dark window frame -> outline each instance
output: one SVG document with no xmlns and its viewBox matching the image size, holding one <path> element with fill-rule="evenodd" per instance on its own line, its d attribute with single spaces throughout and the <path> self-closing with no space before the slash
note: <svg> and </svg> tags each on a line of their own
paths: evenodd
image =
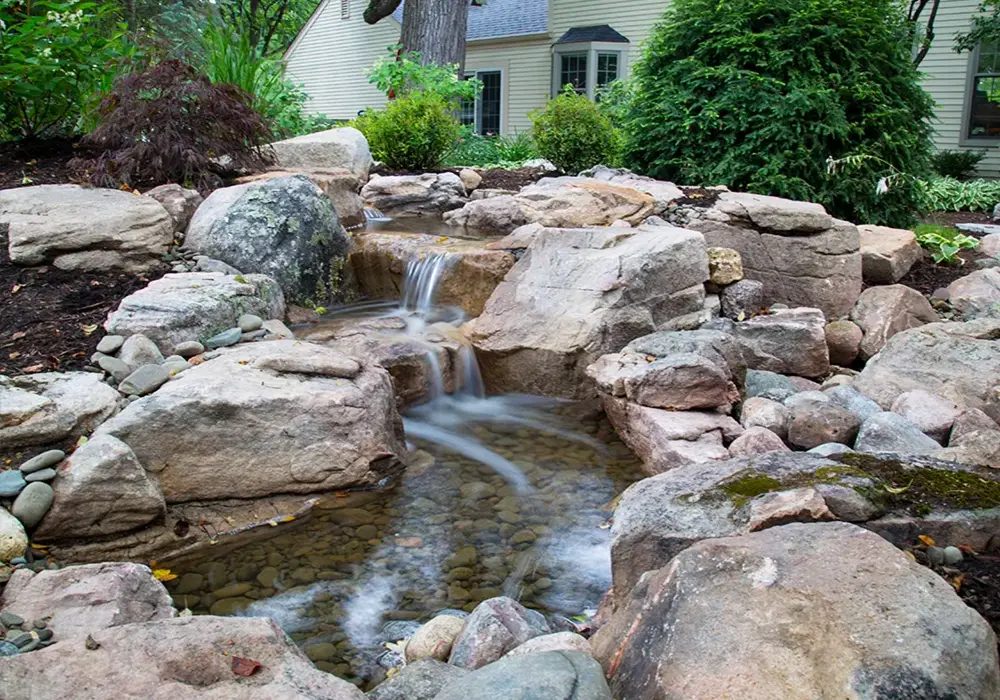
<svg viewBox="0 0 1000 700">
<path fill-rule="evenodd" d="M 959 146 L 991 146 L 1000 144 L 1000 101 L 995 103 L 996 117 L 996 135 L 992 136 L 972 133 L 975 120 L 973 113 L 977 106 L 981 106 L 983 102 L 977 100 L 976 88 L 981 80 L 994 80 L 996 89 L 1000 92 L 1000 43 L 989 54 L 992 58 L 990 70 L 982 70 L 981 62 L 983 57 L 982 46 L 977 46 L 969 55 L 966 85 L 962 107 L 961 131 L 959 135 Z"/>
</svg>

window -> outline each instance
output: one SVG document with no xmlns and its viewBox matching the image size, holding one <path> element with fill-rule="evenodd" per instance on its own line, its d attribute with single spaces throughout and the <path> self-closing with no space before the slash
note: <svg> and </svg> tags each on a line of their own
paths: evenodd
<svg viewBox="0 0 1000 700">
<path fill-rule="evenodd" d="M 350 19 L 350 0 L 340 0 L 341 8 L 341 16 L 342 20 Z"/>
<path fill-rule="evenodd" d="M 460 106 L 459 113 L 460 122 L 465 125 L 474 125 L 476 133 L 483 135 L 498 135 L 502 129 L 502 72 L 498 70 L 482 70 L 465 74 L 467 78 L 477 78 L 482 82 L 483 86 L 481 93 L 475 100 L 463 100 Z"/>
<path fill-rule="evenodd" d="M 969 103 L 969 115 L 967 137 L 971 139 L 1000 139 L 1000 44 L 992 42 L 980 46 L 974 54 L 974 73 L 972 77 L 971 99 Z"/>
<path fill-rule="evenodd" d="M 600 88 L 616 80 L 619 76 L 618 68 L 619 58 L 619 53 L 606 53 L 602 52 L 597 55 L 598 62 L 597 67 L 596 86 Z"/>
<path fill-rule="evenodd" d="M 559 85 L 560 89 L 566 85 L 572 85 L 579 94 L 587 94 L 587 65 L 588 53 L 578 53 L 576 54 L 561 54 L 560 79 Z"/>
</svg>

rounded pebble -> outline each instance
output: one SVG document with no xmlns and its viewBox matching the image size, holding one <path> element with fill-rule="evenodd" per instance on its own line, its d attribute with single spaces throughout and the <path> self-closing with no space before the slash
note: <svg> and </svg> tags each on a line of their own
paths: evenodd
<svg viewBox="0 0 1000 700">
<path fill-rule="evenodd" d="M 62 461 L 66 456 L 63 450 L 54 449 L 44 452 L 34 457 L 23 463 L 20 467 L 20 471 L 24 474 L 32 473 L 55 465 Z"/>
</svg>

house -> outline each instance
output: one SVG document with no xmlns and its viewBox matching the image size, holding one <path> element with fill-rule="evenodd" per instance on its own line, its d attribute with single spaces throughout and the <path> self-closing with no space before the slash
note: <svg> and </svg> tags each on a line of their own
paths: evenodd
<svg viewBox="0 0 1000 700">
<path fill-rule="evenodd" d="M 596 87 L 627 75 L 643 44 L 671 0 L 488 0 L 484 4 L 470 6 L 465 69 L 468 76 L 478 77 L 484 86 L 480 99 L 462 109 L 462 119 L 483 134 L 520 132 L 530 129 L 529 112 L 541 106 L 567 82 L 593 97 Z M 303 84 L 310 97 L 309 108 L 337 119 L 352 119 L 363 109 L 384 105 L 386 96 L 368 82 L 364 72 L 398 42 L 402 8 L 375 25 L 367 25 L 361 16 L 369 0 L 323 0 L 284 56 L 290 77 Z M 989 149 L 979 169 L 982 175 L 1000 178 L 1000 108 L 990 97 L 1000 91 L 1000 46 L 984 46 L 973 52 L 957 53 L 952 50 L 954 35 L 968 29 L 980 0 L 941 0 L 935 27 L 936 38 L 921 65 L 925 86 L 937 103 L 935 143 L 939 149 Z"/>
</svg>

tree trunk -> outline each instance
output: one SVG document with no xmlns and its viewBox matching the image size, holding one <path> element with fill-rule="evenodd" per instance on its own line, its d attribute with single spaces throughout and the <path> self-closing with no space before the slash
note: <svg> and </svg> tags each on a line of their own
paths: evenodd
<svg viewBox="0 0 1000 700">
<path fill-rule="evenodd" d="M 458 64 L 460 73 L 464 65 L 467 24 L 470 0 L 406 0 L 400 43 L 409 51 L 418 51 L 421 55 L 421 62 L 427 64 Z"/>
</svg>

